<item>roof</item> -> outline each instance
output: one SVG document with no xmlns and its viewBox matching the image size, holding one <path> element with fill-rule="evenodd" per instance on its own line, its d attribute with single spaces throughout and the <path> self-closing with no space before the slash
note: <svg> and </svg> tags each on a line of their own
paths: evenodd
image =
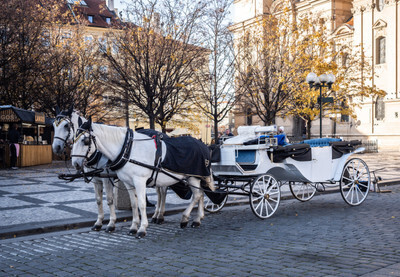
<svg viewBox="0 0 400 277">
<path fill-rule="evenodd" d="M 2 111 L 11 110 L 12 110 L 17 117 L 18 117 L 20 122 L 25 123 L 31 123 L 35 124 L 35 117 L 36 113 L 34 111 L 30 111 L 22 109 L 9 105 L 3 105 L 5 106 L 0 106 L 0 114 Z M 53 119 L 51 118 L 45 117 L 45 125 L 52 125 L 53 121 Z M 12 122 L 16 122 L 14 121 L 9 121 Z M 1 118 L 0 120 L 1 122 Z"/>
<path fill-rule="evenodd" d="M 110 10 L 107 6 L 105 0 L 66 0 L 67 5 L 73 14 L 76 20 L 83 23 L 88 25 L 86 26 L 107 28 L 119 21 L 117 16 L 115 12 Z M 91 23 L 87 17 L 92 16 L 93 19 Z M 107 22 L 107 17 L 110 21 L 110 23 Z"/>
</svg>

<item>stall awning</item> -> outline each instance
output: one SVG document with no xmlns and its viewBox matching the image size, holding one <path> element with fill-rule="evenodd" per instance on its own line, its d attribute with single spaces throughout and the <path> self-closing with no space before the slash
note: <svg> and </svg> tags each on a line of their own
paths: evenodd
<svg viewBox="0 0 400 277">
<path fill-rule="evenodd" d="M 0 122 L 7 123 L 30 123 L 35 124 L 52 125 L 53 119 L 47 117 L 42 113 L 35 112 L 22 109 L 9 105 L 4 105 L 6 106 L 0 106 Z"/>
</svg>

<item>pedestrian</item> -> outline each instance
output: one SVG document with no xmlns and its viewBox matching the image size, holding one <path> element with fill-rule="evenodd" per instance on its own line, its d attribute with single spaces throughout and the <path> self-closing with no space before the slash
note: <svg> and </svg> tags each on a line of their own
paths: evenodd
<svg viewBox="0 0 400 277">
<path fill-rule="evenodd" d="M 276 137 L 277 137 L 278 141 L 278 145 L 282 145 L 283 146 L 288 144 L 289 142 L 284 131 L 284 127 L 282 126 L 281 125 L 278 129 L 278 133 Z"/>
<path fill-rule="evenodd" d="M 226 128 L 225 135 L 228 136 L 233 136 L 233 135 L 228 128 L 227 130 Z"/>
<path fill-rule="evenodd" d="M 18 127 L 17 124 L 13 124 L 11 129 L 8 134 L 9 141 L 10 143 L 10 165 L 11 169 L 18 169 L 16 166 L 17 159 L 19 155 L 19 145 L 18 143 L 20 135 L 18 131 Z"/>
</svg>

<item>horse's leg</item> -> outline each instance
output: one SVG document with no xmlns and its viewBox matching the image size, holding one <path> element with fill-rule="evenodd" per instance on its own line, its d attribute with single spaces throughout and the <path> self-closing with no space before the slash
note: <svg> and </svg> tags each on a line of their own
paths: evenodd
<svg viewBox="0 0 400 277">
<path fill-rule="evenodd" d="M 140 227 L 137 233 L 137 238 L 141 238 L 145 236 L 146 234 L 146 230 L 148 226 L 148 222 L 146 210 L 146 179 L 142 178 L 138 178 L 134 180 L 134 182 L 135 186 L 137 195 L 138 205 L 140 213 L 141 220 Z"/>
<path fill-rule="evenodd" d="M 156 187 L 158 198 L 156 209 L 156 211 L 152 218 L 152 222 L 155 223 L 160 224 L 164 223 L 164 218 L 166 199 L 167 191 L 167 187 Z"/>
<path fill-rule="evenodd" d="M 108 178 L 104 178 L 103 180 L 103 184 L 105 188 L 106 194 L 107 203 L 109 207 L 110 213 L 110 219 L 108 224 L 105 231 L 109 233 L 114 231 L 115 229 L 116 215 L 114 201 L 113 182 L 109 179 Z"/>
<path fill-rule="evenodd" d="M 161 196 L 159 191 L 159 187 L 157 187 L 155 188 L 157 195 L 157 202 L 155 208 L 154 214 L 153 214 L 151 222 L 153 223 L 157 223 L 157 219 L 159 215 L 161 199 Z"/>
<path fill-rule="evenodd" d="M 183 213 L 181 223 L 181 228 L 185 228 L 187 226 L 190 216 L 191 211 L 200 200 L 203 192 L 200 188 L 200 180 L 195 178 L 190 178 L 189 181 L 190 187 L 193 193 L 191 201 L 189 205 Z M 199 204 L 199 211 L 196 218 L 193 223 L 191 227 L 196 227 L 200 226 L 201 217 L 204 216 L 204 209 L 202 212 Z"/>
<path fill-rule="evenodd" d="M 98 210 L 98 215 L 97 220 L 94 225 L 91 229 L 94 231 L 100 231 L 102 227 L 102 223 L 104 218 L 103 201 L 102 203 L 103 197 L 103 184 L 101 181 L 97 180 L 93 180 L 94 189 L 95 193 L 95 197 Z"/>
<path fill-rule="evenodd" d="M 127 185 L 124 183 L 120 181 L 118 182 L 119 186 L 121 189 L 121 184 L 125 184 L 124 185 L 128 193 L 130 200 L 132 212 L 132 222 L 128 235 L 132 235 L 132 236 L 136 234 L 138 229 L 139 223 L 140 221 L 138 211 L 138 204 L 135 187 Z"/>
</svg>

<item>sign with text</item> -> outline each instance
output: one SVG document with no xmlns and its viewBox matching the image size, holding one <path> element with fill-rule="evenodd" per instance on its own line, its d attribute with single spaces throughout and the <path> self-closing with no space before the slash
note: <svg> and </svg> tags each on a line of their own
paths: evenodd
<svg viewBox="0 0 400 277">
<path fill-rule="evenodd" d="M 45 114 L 43 113 L 39 113 L 35 112 L 35 123 L 40 123 L 44 124 L 45 122 Z"/>
<path fill-rule="evenodd" d="M 4 110 L 0 111 L 0 122 L 15 122 L 15 123 L 20 121 L 19 117 L 18 117 L 12 109 L 6 109 L 8 110 Z"/>
</svg>

